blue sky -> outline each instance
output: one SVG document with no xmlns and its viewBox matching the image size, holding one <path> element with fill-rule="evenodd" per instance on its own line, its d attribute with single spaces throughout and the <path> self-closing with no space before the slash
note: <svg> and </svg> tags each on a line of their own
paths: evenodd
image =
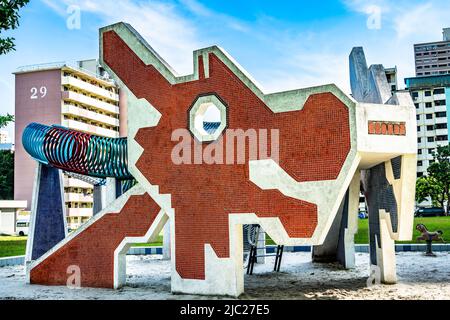
<svg viewBox="0 0 450 320">
<path fill-rule="evenodd" d="M 217 44 L 229 52 L 261 85 L 266 92 L 278 91 L 334 82 L 345 91 L 349 93 L 348 66 L 348 55 L 353 46 L 363 46 L 369 63 L 381 63 L 388 67 L 396 65 L 399 69 L 400 85 L 404 85 L 402 77 L 414 76 L 413 43 L 441 40 L 443 27 L 450 27 L 450 0 L 329 0 L 316 1 L 232 0 L 170 0 L 166 1 L 120 0 L 31 0 L 30 4 L 21 11 L 21 24 L 19 29 L 4 34 L 16 37 L 17 51 L 0 57 L 0 113 L 14 113 L 14 77 L 11 73 L 19 66 L 41 63 L 86 59 L 98 57 L 98 29 L 102 26 L 121 21 L 131 23 L 165 59 L 181 74 L 191 73 L 192 69 L 192 51 L 201 47 Z M 80 29 L 67 29 L 68 8 L 75 5 L 80 9 Z"/>
</svg>

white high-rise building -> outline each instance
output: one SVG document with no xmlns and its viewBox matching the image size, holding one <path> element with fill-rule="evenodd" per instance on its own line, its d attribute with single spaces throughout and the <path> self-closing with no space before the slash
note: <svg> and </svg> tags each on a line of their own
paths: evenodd
<svg viewBox="0 0 450 320">
<path fill-rule="evenodd" d="M 416 107 L 417 115 L 418 152 L 417 175 L 419 177 L 425 175 L 428 167 L 433 161 L 433 153 L 439 145 L 449 145 L 448 117 L 450 112 L 450 75 L 442 75 L 440 76 L 434 76 L 406 78 L 405 83 L 411 94 Z"/>
<path fill-rule="evenodd" d="M 11 142 L 10 140 L 8 131 L 4 130 L 1 130 L 0 133 L 0 144 L 6 144 Z"/>
</svg>

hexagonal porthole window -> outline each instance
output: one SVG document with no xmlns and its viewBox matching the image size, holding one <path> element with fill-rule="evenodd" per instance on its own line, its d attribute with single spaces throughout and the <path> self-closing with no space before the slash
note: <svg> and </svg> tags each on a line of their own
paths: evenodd
<svg viewBox="0 0 450 320">
<path fill-rule="evenodd" d="M 201 142 L 208 142 L 217 140 L 227 125 L 226 120 L 226 112 L 227 112 L 225 104 L 215 95 L 197 97 L 189 112 L 189 128 L 193 135 Z"/>
</svg>

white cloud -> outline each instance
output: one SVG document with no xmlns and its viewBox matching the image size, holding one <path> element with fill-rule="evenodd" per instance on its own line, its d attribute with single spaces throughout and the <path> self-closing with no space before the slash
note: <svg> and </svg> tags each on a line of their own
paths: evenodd
<svg viewBox="0 0 450 320">
<path fill-rule="evenodd" d="M 394 17 L 394 21 L 395 29 L 399 38 L 415 37 L 416 38 L 429 39 L 425 41 L 441 40 L 435 37 L 441 32 L 442 28 L 447 27 L 450 22 L 449 16 L 450 8 L 450 3 L 447 1 L 446 3 L 438 4 L 430 2 L 413 6 L 408 6 L 408 10 L 399 10 L 398 14 Z"/>
<path fill-rule="evenodd" d="M 42 2 L 52 9 L 61 16 L 65 16 L 66 14 L 66 10 L 61 5 L 61 3 L 58 3 L 53 0 L 41 0 Z"/>
<path fill-rule="evenodd" d="M 352 15 L 340 25 L 333 25 L 317 30 L 284 23 L 262 13 L 256 21 L 243 21 L 211 9 L 196 0 L 180 0 L 176 2 L 121 0 L 106 0 L 102 1 L 84 0 L 41 0 L 61 15 L 67 15 L 66 11 L 67 5 L 79 5 L 83 14 L 88 12 L 100 17 L 102 25 L 123 21 L 131 23 L 166 60 L 181 74 L 191 73 L 192 69 L 192 51 L 208 44 L 216 44 L 224 46 L 224 38 L 235 47 L 224 48 L 248 58 L 238 61 L 244 65 L 251 65 L 249 72 L 262 83 L 267 91 L 275 91 L 328 83 L 335 83 L 345 91 L 349 93 L 348 56 L 353 46 L 364 45 L 369 63 L 382 63 L 387 67 L 398 65 L 400 87 L 402 87 L 402 76 L 414 76 L 414 62 L 412 48 L 414 42 L 439 40 L 442 27 L 446 26 L 450 4 L 449 0 L 435 0 L 426 2 L 415 0 L 342 0 L 348 9 L 357 13 L 362 17 L 369 16 L 369 10 L 375 6 L 380 8 L 382 17 L 381 30 L 368 30 L 364 21 L 354 21 Z"/>
<path fill-rule="evenodd" d="M 442 40 L 442 28 L 446 27 L 450 25 L 450 20 L 448 14 L 450 11 L 450 1 L 446 0 L 431 0 L 427 1 L 411 0 L 373 0 L 369 1 L 365 0 L 343 0 L 343 3 L 351 10 L 355 12 L 367 15 L 366 10 L 368 6 L 373 5 L 379 6 L 382 10 L 382 28 L 373 32 L 367 31 L 367 38 L 364 42 L 367 55 L 371 56 L 373 60 L 367 63 L 382 63 L 387 67 L 396 65 L 398 68 L 399 88 L 404 88 L 403 77 L 413 77 L 415 74 L 413 45 L 416 43 L 437 41 Z"/>
<path fill-rule="evenodd" d="M 343 0 L 342 2 L 351 10 L 364 14 L 369 14 L 371 10 L 369 9 L 375 7 L 376 7 L 380 8 L 382 13 L 386 13 L 390 11 L 391 9 L 391 5 L 389 1 L 390 0 L 370 0 L 372 1 L 364 0 Z"/>
<path fill-rule="evenodd" d="M 193 13 L 199 16 L 206 17 L 210 17 L 214 15 L 215 15 L 215 13 L 197 1 L 193 0 L 180 0 L 180 1 L 186 8 L 187 9 Z"/>
<path fill-rule="evenodd" d="M 221 28 L 229 28 L 236 31 L 241 32 L 249 32 L 250 28 L 243 22 L 235 18 L 228 15 L 217 12 L 209 9 L 202 4 L 196 0 L 179 0 L 182 5 L 189 11 L 201 19 L 197 20 L 205 25 L 209 24 L 213 24 L 216 26 L 221 26 Z"/>
<path fill-rule="evenodd" d="M 447 0 L 431 0 L 427 1 L 411 0 L 341 0 L 350 10 L 367 15 L 370 7 L 376 6 L 380 8 L 382 12 L 382 18 L 387 28 L 391 28 L 395 31 L 395 35 L 401 39 L 409 37 L 417 38 L 421 36 L 429 39 L 439 33 L 441 29 L 450 23 L 448 14 L 450 11 L 450 2 Z"/>
<path fill-rule="evenodd" d="M 175 5 L 156 1 L 147 1 L 139 2 L 128 0 L 123 0 L 119 1 L 113 0 L 91 1 L 93 0 L 64 0 L 60 1 L 52 0 L 43 0 L 47 5 L 58 13 L 64 15 L 66 8 L 70 5 L 76 5 L 80 7 L 82 16 L 82 20 L 81 27 L 84 28 L 83 13 L 92 13 L 100 17 L 102 25 L 96 26 L 99 27 L 121 21 L 129 23 L 140 33 L 147 39 L 151 46 L 163 56 L 174 68 L 177 72 L 183 74 L 192 72 L 192 51 L 201 46 L 201 42 L 198 40 L 196 28 L 192 23 L 181 15 Z"/>
<path fill-rule="evenodd" d="M 283 44 L 279 43 L 280 56 L 267 67 L 262 70 L 259 70 L 257 79 L 261 82 L 266 93 L 290 90 L 334 83 L 346 93 L 350 93 L 350 89 L 348 72 L 348 56 L 347 52 L 332 52 L 325 48 L 317 48 L 313 51 L 306 47 L 296 48 L 292 48 L 290 44 Z M 286 53 L 281 53 L 283 47 L 287 49 Z"/>
</svg>

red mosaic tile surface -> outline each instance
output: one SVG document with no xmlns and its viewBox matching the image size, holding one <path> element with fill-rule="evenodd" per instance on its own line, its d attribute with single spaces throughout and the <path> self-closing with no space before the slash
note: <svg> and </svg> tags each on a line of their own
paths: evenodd
<svg viewBox="0 0 450 320">
<path fill-rule="evenodd" d="M 143 237 L 150 227 L 160 210 L 159 206 L 152 200 L 148 194 L 138 196 L 131 196 L 125 205 L 119 213 L 106 214 L 93 224 L 83 231 L 76 237 L 67 243 L 30 271 L 30 283 L 34 284 L 57 285 L 66 285 L 69 276 L 68 271 L 69 266 L 79 266 L 81 274 L 81 287 L 100 287 L 113 288 L 114 252 L 125 237 Z"/>
<path fill-rule="evenodd" d="M 146 66 L 115 32 L 111 31 L 103 35 L 104 61 L 138 98 L 144 98 L 163 115 L 157 127 L 141 128 L 135 138 L 145 150 L 136 166 L 152 184 L 160 186 L 160 193 L 172 194 L 172 205 L 175 210 L 176 268 L 182 278 L 204 279 L 204 245 L 209 242 L 219 258 L 229 257 L 228 213 L 255 213 L 261 217 L 279 217 L 290 237 L 311 237 L 317 225 L 317 208 L 314 204 L 284 196 L 277 190 L 262 190 L 249 181 L 248 161 L 242 165 L 173 164 L 171 157 L 172 148 L 178 143 L 170 140 L 173 130 L 180 128 L 188 128 L 188 110 L 200 94 L 215 93 L 227 104 L 228 129 L 279 129 L 280 153 L 280 166 L 298 182 L 336 179 L 351 148 L 348 108 L 332 93 L 326 93 L 311 95 L 301 111 L 274 113 L 222 62 L 213 53 L 209 54 L 209 78 L 204 78 L 202 57 L 199 58 L 200 80 L 172 85 L 151 65 Z M 226 137 L 222 136 L 223 142 L 226 146 Z M 202 149 L 209 145 L 203 144 Z"/>
</svg>

